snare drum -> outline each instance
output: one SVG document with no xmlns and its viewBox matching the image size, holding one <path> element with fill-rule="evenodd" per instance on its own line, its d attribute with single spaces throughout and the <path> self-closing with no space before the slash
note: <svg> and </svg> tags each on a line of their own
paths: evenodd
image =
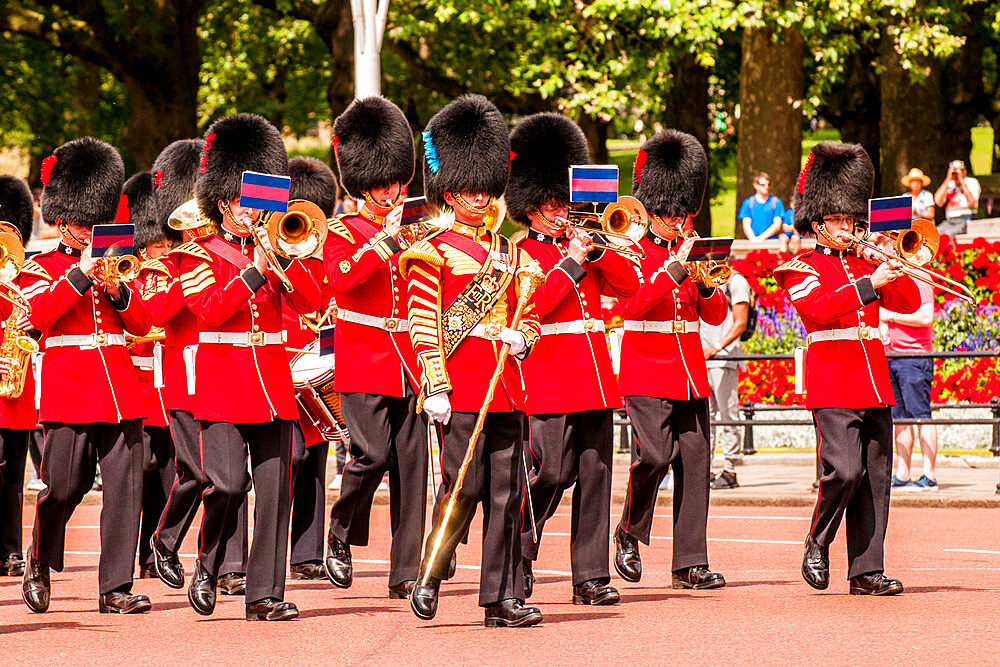
<svg viewBox="0 0 1000 667">
<path fill-rule="evenodd" d="M 324 439 L 331 441 L 349 441 L 349 434 L 341 411 L 339 396 L 334 389 L 335 368 L 333 355 L 319 356 L 319 340 L 310 343 L 291 360 L 291 373 L 297 401 L 305 413 Z"/>
</svg>

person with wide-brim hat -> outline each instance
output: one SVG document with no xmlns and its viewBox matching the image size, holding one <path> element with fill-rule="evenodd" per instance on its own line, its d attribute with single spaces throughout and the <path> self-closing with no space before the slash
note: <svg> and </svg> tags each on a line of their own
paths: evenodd
<svg viewBox="0 0 1000 667">
<path fill-rule="evenodd" d="M 923 173 L 921 169 L 914 167 L 901 179 L 901 183 L 909 189 L 909 193 L 913 198 L 913 205 L 912 214 L 914 218 L 922 218 L 933 222 L 935 216 L 934 197 L 929 191 L 923 190 L 930 184 L 931 179 Z"/>
</svg>

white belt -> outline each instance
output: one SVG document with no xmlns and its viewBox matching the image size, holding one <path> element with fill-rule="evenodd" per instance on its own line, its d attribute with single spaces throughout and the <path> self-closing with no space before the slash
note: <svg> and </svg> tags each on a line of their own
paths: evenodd
<svg viewBox="0 0 1000 667">
<path fill-rule="evenodd" d="M 154 357 L 132 357 L 132 362 L 135 367 L 143 370 L 152 371 L 154 368 Z"/>
<path fill-rule="evenodd" d="M 390 332 L 404 332 L 408 331 L 408 322 L 406 319 L 386 317 L 379 317 L 353 311 L 342 309 L 338 309 L 337 318 L 347 322 L 355 323 L 380 329 Z"/>
<path fill-rule="evenodd" d="M 851 340 L 856 341 L 880 339 L 880 333 L 877 327 L 862 326 L 838 329 L 817 331 L 807 335 L 806 340 L 807 345 L 818 342 L 845 340 Z"/>
<path fill-rule="evenodd" d="M 700 328 L 700 321 L 687 321 L 678 319 L 676 320 L 657 321 L 637 320 L 624 320 L 624 331 L 667 333 L 667 334 L 698 333 Z"/>
<path fill-rule="evenodd" d="M 470 337 L 474 337 L 489 340 L 496 341 L 500 340 L 500 335 L 501 331 L 507 328 L 494 324 L 487 325 L 481 324 L 476 324 L 473 328 L 467 335 Z"/>
<path fill-rule="evenodd" d="M 284 343 L 284 332 L 200 332 L 199 337 L 199 343 L 206 344 L 227 344 L 242 347 L 274 345 L 280 345 Z"/>
<path fill-rule="evenodd" d="M 56 347 L 79 347 L 85 349 L 112 346 L 124 346 L 126 341 L 124 334 L 103 334 L 67 335 L 53 336 L 46 339 L 46 349 Z"/>
<path fill-rule="evenodd" d="M 559 322 L 540 325 L 540 334 L 543 336 L 549 335 L 572 334 L 580 334 L 594 332 L 604 333 L 605 329 L 604 321 L 590 319 L 565 322 Z"/>
</svg>

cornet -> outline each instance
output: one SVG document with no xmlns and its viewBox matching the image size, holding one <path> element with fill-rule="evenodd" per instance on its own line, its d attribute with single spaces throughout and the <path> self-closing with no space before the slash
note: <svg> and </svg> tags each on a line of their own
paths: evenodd
<svg viewBox="0 0 1000 667">
<path fill-rule="evenodd" d="M 291 200 L 285 213 L 267 212 L 262 215 L 251 225 L 255 233 L 251 234 L 258 251 L 264 254 L 271 268 L 288 291 L 294 291 L 293 285 L 277 259 L 277 255 L 293 260 L 310 258 L 321 252 L 329 230 L 326 216 L 316 204 L 305 200 Z M 256 232 L 262 230 L 267 234 L 268 244 L 262 243 Z"/>
<path fill-rule="evenodd" d="M 570 211 L 567 218 L 557 218 L 551 222 L 562 229 L 570 228 L 596 234 L 607 243 L 594 242 L 591 247 L 612 250 L 622 254 L 638 258 L 645 258 L 645 253 L 627 232 L 635 225 L 640 225 L 644 235 L 648 224 L 648 215 L 640 200 L 630 196 L 622 196 L 615 202 L 608 205 L 602 214 L 583 211 Z"/>
<path fill-rule="evenodd" d="M 100 287 L 106 291 L 120 283 L 129 283 L 137 278 L 140 270 L 140 261 L 135 255 L 122 255 L 124 256 L 104 257 L 97 258 L 95 266 L 91 273 L 92 280 Z"/>
<path fill-rule="evenodd" d="M 719 287 L 725 284 L 731 278 L 732 270 L 728 264 L 712 260 L 690 262 L 687 266 L 691 277 L 696 282 L 706 287 Z M 690 231 L 681 230 L 681 237 L 685 239 L 700 237 L 692 228 Z"/>
</svg>

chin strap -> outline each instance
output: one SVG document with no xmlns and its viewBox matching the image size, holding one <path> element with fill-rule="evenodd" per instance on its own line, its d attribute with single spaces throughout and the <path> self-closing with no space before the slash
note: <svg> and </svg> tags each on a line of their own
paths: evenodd
<svg viewBox="0 0 1000 667">
<path fill-rule="evenodd" d="M 79 250 L 82 250 L 86 248 L 88 244 L 75 237 L 68 227 L 68 223 L 61 222 L 58 228 L 63 241 L 69 246 Z"/>
<path fill-rule="evenodd" d="M 850 244 L 845 244 L 838 239 L 832 236 L 827 230 L 824 222 L 819 222 L 817 225 L 817 231 L 835 248 L 839 250 L 844 250 L 850 247 Z"/>
<path fill-rule="evenodd" d="M 486 204 L 481 207 L 477 207 L 467 202 L 457 191 L 449 194 L 464 208 L 470 213 L 482 215 L 488 212 L 491 206 L 493 206 L 494 198 L 490 197 Z"/>
</svg>

